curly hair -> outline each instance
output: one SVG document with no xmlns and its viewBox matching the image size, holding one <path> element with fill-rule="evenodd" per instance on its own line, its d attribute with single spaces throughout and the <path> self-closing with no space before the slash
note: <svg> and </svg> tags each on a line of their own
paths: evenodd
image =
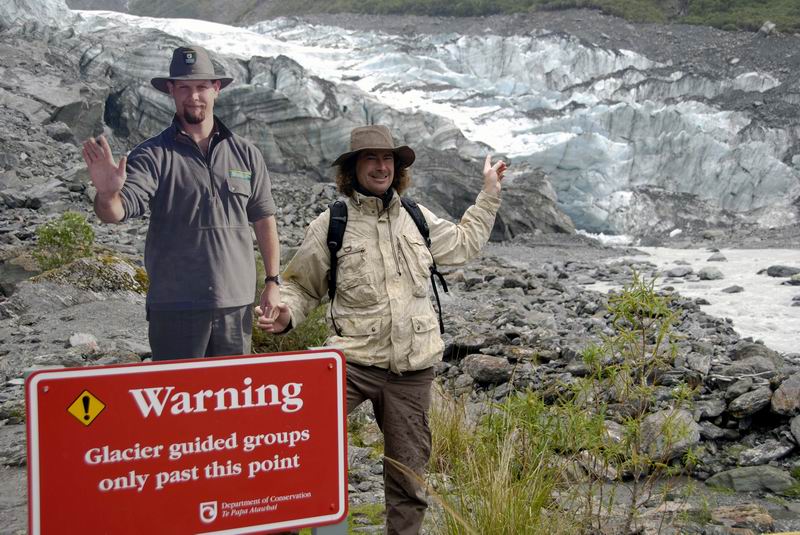
<svg viewBox="0 0 800 535">
<path fill-rule="evenodd" d="M 348 197 L 352 196 L 354 189 L 354 185 L 357 181 L 356 174 L 356 165 L 358 154 L 355 154 L 337 166 L 337 170 L 335 180 L 339 192 Z M 394 172 L 394 177 L 391 187 L 400 195 L 411 185 L 411 175 L 409 167 L 399 167 L 395 157 Z"/>
</svg>

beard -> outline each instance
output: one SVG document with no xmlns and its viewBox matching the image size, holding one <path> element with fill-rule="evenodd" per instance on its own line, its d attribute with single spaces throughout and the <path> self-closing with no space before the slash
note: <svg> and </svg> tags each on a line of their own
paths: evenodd
<svg viewBox="0 0 800 535">
<path fill-rule="evenodd" d="M 188 124 L 200 124 L 205 120 L 206 116 L 205 109 L 194 109 L 190 110 L 183 110 L 183 117 L 184 121 Z"/>
</svg>

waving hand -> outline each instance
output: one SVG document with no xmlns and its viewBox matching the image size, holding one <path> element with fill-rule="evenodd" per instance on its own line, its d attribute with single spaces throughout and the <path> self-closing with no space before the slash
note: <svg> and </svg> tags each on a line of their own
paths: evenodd
<svg viewBox="0 0 800 535">
<path fill-rule="evenodd" d="M 122 188 L 126 179 L 126 157 L 122 157 L 117 165 L 114 160 L 109 144 L 104 136 L 96 138 L 90 138 L 84 142 L 82 153 L 88 169 L 91 180 L 99 195 L 107 197 L 118 193 Z"/>
<path fill-rule="evenodd" d="M 506 163 L 502 160 L 498 160 L 495 164 L 492 164 L 491 159 L 492 154 L 487 154 L 485 161 L 483 173 L 484 181 L 483 191 L 497 195 L 499 195 L 501 190 L 501 183 L 504 177 L 504 174 L 508 167 Z"/>
</svg>

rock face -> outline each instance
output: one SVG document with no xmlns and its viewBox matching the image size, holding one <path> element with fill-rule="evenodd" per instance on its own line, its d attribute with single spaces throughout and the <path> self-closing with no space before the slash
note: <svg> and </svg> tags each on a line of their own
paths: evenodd
<svg viewBox="0 0 800 535">
<path fill-rule="evenodd" d="M 800 39 L 789 36 L 769 36 L 773 43 L 751 42 L 739 35 L 709 31 L 692 39 L 693 47 L 672 58 L 653 52 L 640 34 L 616 41 L 605 33 L 588 40 L 529 28 L 516 19 L 516 34 L 498 26 L 497 33 L 395 30 L 382 33 L 369 29 L 349 30 L 295 18 L 263 21 L 245 30 L 219 27 L 198 29 L 165 20 L 137 20 L 87 14 L 75 29 L 100 42 L 81 46 L 82 68 L 92 76 L 111 75 L 112 87 L 106 110 L 106 122 L 127 146 L 150 135 L 169 121 L 169 100 L 151 89 L 145 80 L 164 69 L 162 58 L 179 41 L 212 42 L 224 71 L 236 78 L 237 85 L 223 93 L 218 112 L 263 149 L 275 170 L 310 169 L 323 176 L 351 126 L 375 121 L 390 125 L 401 140 L 419 148 L 444 151 L 467 161 L 479 159 L 483 142 L 513 159 L 512 176 L 529 183 L 534 169 L 550 183 L 537 189 L 535 197 L 547 200 L 552 196 L 579 229 L 638 235 L 659 235 L 678 227 L 698 232 L 711 227 L 782 226 L 797 223 L 800 192 L 800 121 L 789 110 L 797 100 L 797 68 L 779 68 L 756 61 L 732 61 L 729 56 L 741 48 L 758 57 L 776 57 L 771 48 L 795 50 Z M 495 229 L 495 238 L 512 236 L 530 228 L 552 228 L 554 221 L 519 226 L 529 213 L 502 214 L 506 228 Z M 101 44 L 111 30 L 130 44 L 125 50 Z M 416 168 L 420 184 L 448 174 L 449 164 L 431 174 Z M 653 38 L 675 49 L 678 36 L 659 29 Z M 701 61 L 696 51 L 707 42 L 714 60 Z M 175 38 L 142 37 L 155 28 L 171 33 Z M 444 198 L 457 198 L 461 185 L 450 188 Z M 559 213 L 558 230 L 571 227 Z M 248 42 L 245 52 L 235 43 Z M 455 218 L 460 209 L 447 210 Z"/>
<path fill-rule="evenodd" d="M 64 0 L 4 0 L 0 5 L 0 29 L 7 28 L 28 22 L 50 26 L 62 26 L 69 23 L 74 16 Z"/>
<path fill-rule="evenodd" d="M 797 220 L 799 121 L 785 115 L 797 99 L 796 76 L 791 70 L 763 72 L 757 64 L 698 62 L 679 67 L 684 58 L 653 58 L 630 50 L 598 45 L 560 34 L 530 30 L 523 34 L 479 34 L 406 32 L 380 33 L 368 30 L 345 32 L 324 22 L 311 25 L 297 19 L 265 21 L 249 28 L 264 37 L 263 47 L 276 47 L 327 79 L 354 83 L 386 103 L 405 102 L 419 110 L 438 109 L 460 124 L 467 134 L 509 154 L 513 159 L 542 169 L 550 176 L 562 207 L 579 228 L 640 234 L 661 232 L 674 226 L 695 229 L 749 223 L 778 227 Z M 726 51 L 758 45 L 741 40 L 719 46 Z M 793 36 L 778 43 L 787 53 L 798 44 Z M 646 36 L 627 39 L 628 46 L 641 48 Z M 768 54 L 767 44 L 758 53 Z"/>
<path fill-rule="evenodd" d="M 121 12 L 129 12 L 129 8 L 130 0 L 69 0 L 66 2 L 70 9 L 77 10 L 109 10 Z"/>
<path fill-rule="evenodd" d="M 314 76 L 288 57 L 252 57 L 245 61 L 217 54 L 217 69 L 235 78 L 235 84 L 221 93 L 215 111 L 233 130 L 253 141 L 263 152 L 271 172 L 310 175 L 326 181 L 330 175 L 329 165 L 338 155 L 347 150 L 350 130 L 355 126 L 374 122 L 388 125 L 399 142 L 411 145 L 418 152 L 418 159 L 412 171 L 414 180 L 410 195 L 446 217 L 458 218 L 474 199 L 482 184 L 481 171 L 486 148 L 467 140 L 451 121 L 433 114 L 401 112 L 382 103 L 359 89 L 346 84 L 337 85 Z M 112 21 L 115 37 L 129 43 L 123 48 L 104 41 L 110 33 L 109 28 L 98 29 L 96 18 L 75 25 L 83 38 L 64 42 L 70 57 L 77 58 L 84 83 L 88 110 L 102 110 L 102 118 L 113 133 L 112 145 L 124 150 L 166 127 L 171 122 L 173 105 L 170 98 L 152 89 L 149 78 L 165 73 L 171 50 L 181 42 L 152 30 L 142 30 Z M 501 209 L 492 239 L 503 239 L 534 230 L 574 233 L 573 223 L 556 205 L 556 195 L 546 175 L 531 166 L 520 165 L 517 183 Z M 78 121 L 71 121 L 75 137 L 79 139 L 104 127 L 100 117 L 83 117 Z M 106 98 L 97 106 L 88 105 L 92 100 Z M 62 113 L 55 119 L 67 121 Z"/>
</svg>

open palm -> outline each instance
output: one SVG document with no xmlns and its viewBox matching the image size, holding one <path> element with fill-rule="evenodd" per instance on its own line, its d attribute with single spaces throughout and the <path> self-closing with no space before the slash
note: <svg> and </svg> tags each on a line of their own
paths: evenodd
<svg viewBox="0 0 800 535">
<path fill-rule="evenodd" d="M 110 147 L 104 135 L 96 139 L 91 138 L 84 142 L 82 152 L 89 172 L 90 178 L 98 193 L 102 195 L 111 195 L 120 191 L 125 183 L 126 177 L 125 167 L 127 158 L 122 157 L 117 165 L 114 160 Z"/>
</svg>

